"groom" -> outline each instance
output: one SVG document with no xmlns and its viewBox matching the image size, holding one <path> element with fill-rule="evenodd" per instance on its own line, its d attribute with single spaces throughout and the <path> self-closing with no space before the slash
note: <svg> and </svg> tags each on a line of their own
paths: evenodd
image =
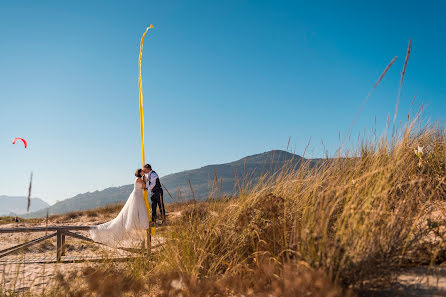
<svg viewBox="0 0 446 297">
<path fill-rule="evenodd" d="M 146 188 L 151 191 L 152 211 L 152 222 L 156 223 L 156 209 L 157 205 L 158 205 L 162 218 L 165 218 L 165 211 L 163 199 L 163 190 L 160 182 L 159 177 L 155 171 L 153 171 L 150 164 L 146 164 L 143 170 L 147 177 Z"/>
</svg>

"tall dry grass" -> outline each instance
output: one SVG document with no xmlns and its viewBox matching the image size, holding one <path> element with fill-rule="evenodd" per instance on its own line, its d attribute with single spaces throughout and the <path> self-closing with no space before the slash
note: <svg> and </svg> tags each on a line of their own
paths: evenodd
<svg viewBox="0 0 446 297">
<path fill-rule="evenodd" d="M 446 260 L 446 140 L 444 127 L 434 124 L 424 124 L 417 119 L 391 135 L 359 142 L 356 149 L 335 158 L 328 158 L 316 166 L 308 161 L 301 162 L 298 168 L 285 168 L 270 176 L 263 176 L 257 184 L 238 185 L 239 197 L 213 199 L 200 203 L 193 202 L 168 206 L 168 210 L 177 212 L 178 216 L 171 216 L 169 225 L 160 229 L 158 235 L 164 239 L 164 244 L 152 251 L 151 257 L 141 254 L 140 258 L 118 265 L 111 261 L 91 266 L 69 276 L 58 276 L 58 287 L 46 289 L 46 296 L 82 296 L 89 294 L 96 296 L 123 296 L 128 295 L 175 296 L 180 293 L 184 296 L 292 296 L 297 295 L 320 296 L 342 296 L 351 294 L 350 289 L 354 290 L 371 284 L 376 279 L 384 276 L 389 279 L 400 267 L 441 264 Z M 16 296 L 11 293 L 0 296 Z"/>
<path fill-rule="evenodd" d="M 162 273 L 168 271 L 180 272 L 199 279 L 243 274 L 260 270 L 266 258 L 281 267 L 295 267 L 296 271 L 303 265 L 314 271 L 322 271 L 330 281 L 349 287 L 357 288 L 384 274 L 388 276 L 402 266 L 441 263 L 446 260 L 445 231 L 446 219 L 446 141 L 444 129 L 437 125 L 421 125 L 418 120 L 409 124 L 391 137 L 384 136 L 380 139 L 360 142 L 356 151 L 351 151 L 343 157 L 328 159 L 315 168 L 304 162 L 298 169 L 284 170 L 274 176 L 264 177 L 254 190 L 241 193 L 239 197 L 228 201 L 188 206 L 196 208 L 186 210 L 166 232 L 166 245 L 155 255 L 156 265 L 150 273 Z"/>
</svg>

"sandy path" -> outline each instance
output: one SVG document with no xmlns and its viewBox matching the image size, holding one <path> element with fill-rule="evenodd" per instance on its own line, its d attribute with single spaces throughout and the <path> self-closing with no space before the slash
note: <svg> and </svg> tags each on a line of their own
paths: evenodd
<svg viewBox="0 0 446 297">
<path fill-rule="evenodd" d="M 1 287 L 6 291 L 22 292 L 27 291 L 40 294 L 50 287 L 54 284 L 57 273 L 65 275 L 78 271 L 79 272 L 85 267 L 91 265 L 91 262 L 75 263 L 60 263 L 44 264 L 32 263 L 39 259 L 50 260 L 54 261 L 56 257 L 56 236 L 19 252 L 0 258 L 0 275 Z M 81 258 L 90 257 L 98 258 L 99 257 L 108 259 L 118 257 L 122 258 L 129 257 L 133 257 L 135 254 L 88 242 L 67 236 L 66 243 L 66 258 L 81 257 Z M 11 247 L 16 245 L 45 235 L 45 232 L 25 232 L 23 233 L 0 233 L 0 250 Z M 51 226 L 66 225 L 74 226 L 85 225 L 95 225 L 107 221 L 113 214 L 92 218 L 84 217 L 79 217 L 70 221 L 64 220 L 57 222 L 50 222 L 47 224 Z M 27 227 L 44 227 L 45 223 L 14 223 L 2 225 L 1 228 Z M 157 236 L 152 239 L 152 246 L 159 244 L 161 239 Z M 88 231 L 74 231 L 77 233 L 90 237 Z"/>
</svg>

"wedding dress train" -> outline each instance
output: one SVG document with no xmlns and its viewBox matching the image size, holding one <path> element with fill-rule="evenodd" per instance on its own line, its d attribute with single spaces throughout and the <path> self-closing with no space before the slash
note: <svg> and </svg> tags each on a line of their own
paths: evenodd
<svg viewBox="0 0 446 297">
<path fill-rule="evenodd" d="M 95 241 L 111 246 L 130 247 L 135 247 L 141 244 L 141 240 L 145 238 L 145 230 L 149 229 L 149 219 L 143 196 L 143 185 L 139 183 L 135 180 L 134 185 L 134 189 L 117 217 L 110 221 L 93 227 L 90 231 L 91 238 Z"/>
</svg>

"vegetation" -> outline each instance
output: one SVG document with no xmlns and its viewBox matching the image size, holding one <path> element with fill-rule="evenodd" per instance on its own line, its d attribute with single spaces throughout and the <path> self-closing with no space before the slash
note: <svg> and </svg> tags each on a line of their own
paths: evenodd
<svg viewBox="0 0 446 297">
<path fill-rule="evenodd" d="M 323 271 L 326 278 L 343 287 L 359 289 L 382 275 L 389 277 L 401 266 L 442 264 L 446 259 L 445 233 L 446 217 L 446 147 L 445 130 L 435 125 L 415 129 L 414 124 L 389 139 L 385 135 L 377 143 L 363 142 L 358 152 L 354 152 L 348 157 L 329 160 L 316 169 L 305 166 L 263 179 L 255 190 L 243 193 L 236 199 L 224 203 L 218 202 L 190 206 L 166 233 L 167 244 L 156 256 L 156 265 L 148 274 L 156 274 L 168 271 L 180 272 L 199 279 L 218 278 L 222 276 L 245 275 L 250 272 L 254 275 L 267 263 L 274 263 L 282 273 L 286 269 L 300 272 L 302 265 L 312 271 Z"/>
<path fill-rule="evenodd" d="M 166 243 L 152 252 L 150 262 L 144 257 L 120 266 L 112 263 L 90 266 L 73 276 L 60 276 L 59 283 L 63 289 L 68 277 L 78 280 L 82 284 L 65 290 L 67 297 L 86 292 L 94 292 L 98 296 L 119 296 L 123 294 L 153 294 L 163 296 L 173 296 L 182 292 L 183 296 L 294 296 L 298 295 L 323 296 L 342 296 L 372 285 L 381 277 L 391 278 L 400 267 L 442 264 L 446 259 L 446 200 L 446 132 L 435 124 L 418 127 L 413 123 L 400 133 L 396 133 L 391 137 L 383 136 L 378 142 L 363 142 L 358 150 L 344 157 L 329 159 L 315 167 L 305 163 L 279 172 L 275 175 L 263 176 L 256 187 L 241 188 L 239 197 L 214 200 L 199 203 L 173 204 L 168 206 L 169 213 L 178 212 L 176 216 L 171 215 L 169 226 L 160 231 Z M 112 284 L 114 289 L 112 294 L 108 289 Z"/>
</svg>

